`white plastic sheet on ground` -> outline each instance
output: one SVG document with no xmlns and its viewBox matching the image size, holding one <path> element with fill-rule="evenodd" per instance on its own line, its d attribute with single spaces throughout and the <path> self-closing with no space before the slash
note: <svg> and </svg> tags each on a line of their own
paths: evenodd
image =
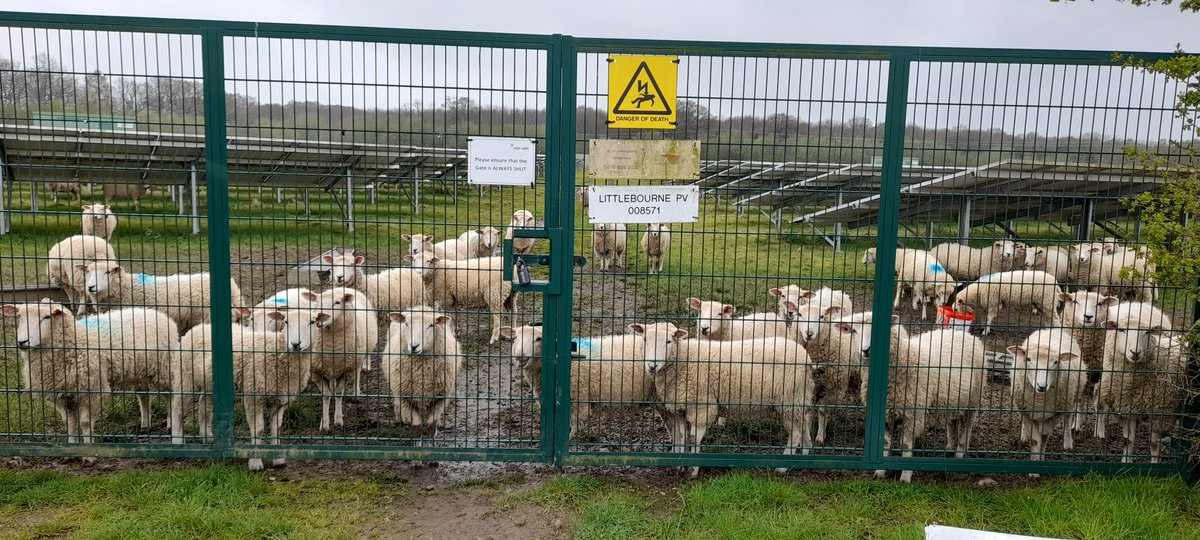
<svg viewBox="0 0 1200 540">
<path fill-rule="evenodd" d="M 925 530 L 925 536 L 926 540 L 1062 540 L 1045 537 L 1039 537 L 1008 534 L 936 525 L 928 525 Z"/>
</svg>

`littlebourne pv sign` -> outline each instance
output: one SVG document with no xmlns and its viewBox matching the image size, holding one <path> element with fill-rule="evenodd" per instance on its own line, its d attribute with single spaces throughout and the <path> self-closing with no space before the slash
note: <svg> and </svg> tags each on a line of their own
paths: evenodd
<svg viewBox="0 0 1200 540">
<path fill-rule="evenodd" d="M 699 186 L 594 186 L 589 188 L 589 222 L 593 224 L 600 223 L 690 223 L 698 220 L 699 194 Z"/>
</svg>

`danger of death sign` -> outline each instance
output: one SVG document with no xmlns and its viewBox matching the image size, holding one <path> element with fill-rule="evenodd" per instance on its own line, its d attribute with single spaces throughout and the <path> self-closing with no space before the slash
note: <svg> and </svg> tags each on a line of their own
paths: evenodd
<svg viewBox="0 0 1200 540">
<path fill-rule="evenodd" d="M 609 67 L 608 118 L 607 123 L 610 128 L 668 129 L 676 129 L 678 67 L 680 59 L 676 56 L 613 55 L 607 59 Z"/>
</svg>

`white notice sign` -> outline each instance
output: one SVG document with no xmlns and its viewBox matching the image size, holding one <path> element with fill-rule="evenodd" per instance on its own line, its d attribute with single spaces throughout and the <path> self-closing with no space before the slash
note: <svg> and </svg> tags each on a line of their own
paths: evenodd
<svg viewBox="0 0 1200 540">
<path fill-rule="evenodd" d="M 468 184 L 533 186 L 536 178 L 536 142 L 529 139 L 489 137 L 473 137 L 468 140 Z"/>
<path fill-rule="evenodd" d="M 593 224 L 602 223 L 646 224 L 651 223 L 691 223 L 697 221 L 700 195 L 698 186 L 593 186 L 589 188 L 589 222 Z"/>
</svg>

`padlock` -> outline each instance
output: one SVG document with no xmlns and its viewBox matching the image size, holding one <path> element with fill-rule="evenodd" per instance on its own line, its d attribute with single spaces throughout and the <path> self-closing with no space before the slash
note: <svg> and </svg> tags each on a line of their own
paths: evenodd
<svg viewBox="0 0 1200 540">
<path fill-rule="evenodd" d="M 522 259 L 518 259 L 515 266 L 516 276 L 518 284 L 522 286 L 527 286 L 531 284 L 531 276 L 529 268 Z"/>
</svg>

